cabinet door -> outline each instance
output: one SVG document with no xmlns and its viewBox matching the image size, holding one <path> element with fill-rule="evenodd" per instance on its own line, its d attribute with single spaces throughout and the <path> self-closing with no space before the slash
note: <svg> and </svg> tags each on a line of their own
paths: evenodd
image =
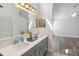
<svg viewBox="0 0 79 59">
<path fill-rule="evenodd" d="M 32 55 L 32 56 L 36 56 L 36 52 L 35 51 Z"/>
<path fill-rule="evenodd" d="M 40 56 L 43 56 L 44 54 L 43 46 L 40 50 Z"/>
<path fill-rule="evenodd" d="M 40 56 L 42 56 L 46 55 L 46 54 L 48 47 L 48 42 L 47 41 L 43 41 L 41 46 L 40 49 Z"/>
<path fill-rule="evenodd" d="M 40 56 L 40 48 L 36 50 L 36 56 Z"/>
<path fill-rule="evenodd" d="M 44 49 L 44 55 L 46 55 L 48 48 L 48 44 L 45 44 L 43 51 Z"/>
</svg>

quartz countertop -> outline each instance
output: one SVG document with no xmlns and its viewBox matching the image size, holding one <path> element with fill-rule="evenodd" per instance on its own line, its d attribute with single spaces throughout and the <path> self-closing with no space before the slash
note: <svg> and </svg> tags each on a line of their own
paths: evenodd
<svg viewBox="0 0 79 59">
<path fill-rule="evenodd" d="M 0 49 L 0 53 L 4 56 L 19 56 L 23 54 L 33 47 L 41 41 L 47 37 L 48 36 L 42 36 L 44 37 L 40 37 L 36 40 L 32 42 L 27 41 L 21 44 L 19 43 L 20 44 L 6 46 L 5 48 Z"/>
</svg>

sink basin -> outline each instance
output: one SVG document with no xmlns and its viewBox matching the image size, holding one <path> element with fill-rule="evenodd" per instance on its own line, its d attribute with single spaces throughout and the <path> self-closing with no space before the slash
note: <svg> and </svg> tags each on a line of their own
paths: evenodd
<svg viewBox="0 0 79 59">
<path fill-rule="evenodd" d="M 29 44 L 30 43 L 20 43 L 18 44 L 13 47 L 14 49 L 18 49 L 19 51 L 19 49 L 28 48 Z"/>
<path fill-rule="evenodd" d="M 34 38 L 30 41 L 28 42 L 33 42 L 38 39 L 36 38 Z"/>
</svg>

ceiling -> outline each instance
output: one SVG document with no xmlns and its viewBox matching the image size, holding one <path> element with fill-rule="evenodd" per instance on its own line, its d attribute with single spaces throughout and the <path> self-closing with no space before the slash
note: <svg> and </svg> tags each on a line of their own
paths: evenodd
<svg viewBox="0 0 79 59">
<path fill-rule="evenodd" d="M 55 3 L 53 4 L 53 17 L 54 19 L 69 18 L 71 17 L 71 15 L 74 9 L 77 9 L 77 11 L 79 10 L 79 4 L 78 3 Z M 73 6 L 77 5 L 77 8 L 73 8 Z M 79 13 L 77 12 L 77 13 Z"/>
</svg>

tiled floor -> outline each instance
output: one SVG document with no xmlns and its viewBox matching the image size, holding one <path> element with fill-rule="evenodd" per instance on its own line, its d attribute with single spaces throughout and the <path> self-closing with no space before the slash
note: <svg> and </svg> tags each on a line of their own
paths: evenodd
<svg viewBox="0 0 79 59">
<path fill-rule="evenodd" d="M 56 52 L 49 52 L 48 51 L 47 56 L 67 56 L 63 54 L 64 53 Z"/>
<path fill-rule="evenodd" d="M 68 55 L 73 56 L 79 56 L 79 38 L 66 37 L 63 37 L 62 41 L 60 41 L 60 52 L 66 53 L 65 52 L 65 50 L 68 49 Z"/>
<path fill-rule="evenodd" d="M 54 51 L 52 52 L 48 52 L 47 55 L 50 56 L 59 56 L 66 55 L 66 51 L 67 50 L 68 50 L 68 54 L 67 55 L 72 56 L 79 56 L 79 38 L 66 37 L 58 36 L 56 36 L 54 37 L 55 43 Z"/>
</svg>

